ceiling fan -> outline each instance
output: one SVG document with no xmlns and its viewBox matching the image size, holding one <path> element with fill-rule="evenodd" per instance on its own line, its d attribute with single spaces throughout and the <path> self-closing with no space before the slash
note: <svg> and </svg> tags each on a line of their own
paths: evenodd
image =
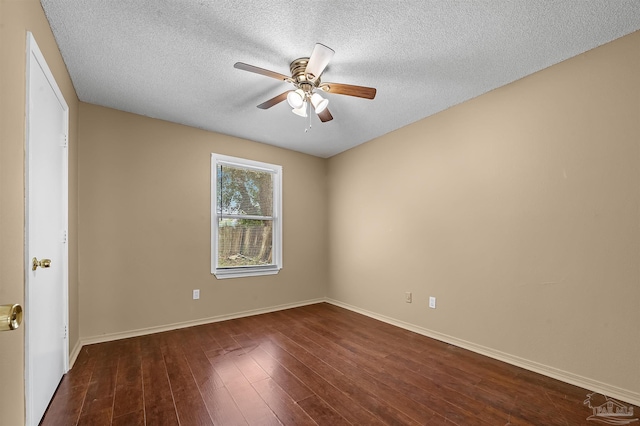
<svg viewBox="0 0 640 426">
<path fill-rule="evenodd" d="M 335 52 L 330 48 L 317 42 L 310 57 L 305 57 L 294 60 L 290 65 L 291 76 L 289 76 L 240 62 L 234 64 L 235 68 L 263 75 L 293 84 L 295 88 L 287 91 L 257 106 L 260 110 L 270 108 L 286 99 L 296 115 L 306 117 L 312 106 L 322 122 L 331 121 L 333 117 L 327 107 L 329 101 L 317 92 L 321 91 L 336 94 L 359 97 L 367 99 L 374 99 L 376 92 L 375 88 L 336 83 L 321 83 L 322 74 Z"/>
</svg>

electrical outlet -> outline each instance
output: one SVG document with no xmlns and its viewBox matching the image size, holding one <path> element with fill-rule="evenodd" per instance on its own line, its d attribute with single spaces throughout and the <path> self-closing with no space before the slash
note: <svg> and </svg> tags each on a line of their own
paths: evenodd
<svg viewBox="0 0 640 426">
<path fill-rule="evenodd" d="M 433 296 L 429 297 L 429 307 L 433 309 L 437 308 L 436 307 L 436 297 L 431 297 Z"/>
<path fill-rule="evenodd" d="M 412 303 L 412 293 L 410 292 L 406 292 L 405 295 L 405 299 L 406 303 Z"/>
<path fill-rule="evenodd" d="M 193 299 L 196 300 L 200 298 L 200 290 L 198 289 L 194 289 L 193 292 Z"/>
</svg>

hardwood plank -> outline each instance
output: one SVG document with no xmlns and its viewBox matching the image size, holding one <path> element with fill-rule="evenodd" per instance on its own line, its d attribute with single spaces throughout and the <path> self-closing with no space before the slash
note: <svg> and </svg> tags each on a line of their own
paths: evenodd
<svg viewBox="0 0 640 426">
<path fill-rule="evenodd" d="M 186 359 L 182 351 L 180 339 L 177 332 L 167 336 L 167 345 L 162 347 L 162 352 L 177 414 L 179 423 L 184 424 L 213 425 L 205 403 L 198 389 L 197 384 L 192 374 Z"/>
<path fill-rule="evenodd" d="M 532 405 L 531 400 L 518 398 L 515 403 L 512 412 L 512 422 L 515 424 L 522 424 L 522 420 L 528 424 L 556 426 L 554 425 L 567 425 L 569 424 L 562 415 L 561 416 L 551 403 L 546 405 L 538 404 Z M 587 413 L 584 417 L 586 423 L 586 418 L 591 413 Z"/>
<path fill-rule="evenodd" d="M 78 426 L 110 426 L 112 418 L 112 412 L 111 408 L 105 408 L 101 409 L 94 409 L 89 412 L 82 414 L 78 422 Z"/>
<path fill-rule="evenodd" d="M 241 385 L 235 383 L 228 389 L 243 415 L 249 424 L 254 425 L 281 425 L 277 417 L 255 390 L 249 383 Z"/>
<path fill-rule="evenodd" d="M 229 352 L 221 354 L 217 351 L 209 351 L 206 356 L 212 355 L 210 359 L 212 364 L 218 373 L 230 395 L 244 417 L 249 424 L 257 424 L 276 425 L 280 424 L 275 415 L 254 389 L 234 361 L 236 357 L 236 352 Z"/>
<path fill-rule="evenodd" d="M 276 333 L 271 338 L 275 343 L 318 373 L 330 383 L 342 391 L 353 400 L 384 422 L 410 425 L 420 423 L 392 405 L 384 403 L 376 397 L 376 392 L 382 392 L 382 388 L 377 388 L 377 384 L 373 384 L 364 380 L 359 380 L 361 377 L 352 370 L 348 371 L 349 378 L 340 370 L 348 370 L 347 366 L 343 366 L 339 370 L 327 364 L 302 348 L 280 333 Z M 388 392 L 384 392 L 385 396 L 389 396 Z M 380 399 L 384 400 L 384 396 Z"/>
<path fill-rule="evenodd" d="M 211 335 L 215 338 L 219 345 L 223 350 L 224 353 L 233 352 L 239 350 L 241 350 L 241 346 L 227 332 L 228 326 L 226 321 L 224 322 L 216 323 L 211 325 Z"/>
<path fill-rule="evenodd" d="M 456 404 L 443 399 L 441 395 L 443 389 L 427 379 L 416 375 L 405 377 L 406 370 L 400 369 L 395 371 L 388 365 L 382 366 L 382 360 L 351 352 L 330 341 L 323 341 L 319 336 L 315 336 L 316 341 L 322 342 L 326 347 L 319 345 L 314 346 L 308 337 L 313 333 L 309 332 L 305 335 L 293 334 L 292 339 L 308 350 L 319 355 L 323 360 L 350 377 L 367 383 L 377 391 L 377 395 L 386 401 L 393 401 L 393 405 L 417 421 L 423 422 L 430 418 L 436 412 L 446 417 L 455 418 L 463 417 L 468 419 L 475 416 L 474 411 Z M 457 397 L 464 399 L 469 398 L 460 393 Z"/>
<path fill-rule="evenodd" d="M 115 385 L 117 370 L 117 364 L 97 367 L 95 369 L 88 387 L 80 417 L 79 424 L 110 424 L 112 416 L 113 403 L 115 392 Z"/>
<path fill-rule="evenodd" d="M 452 412 L 457 411 L 453 406 L 465 411 L 466 416 L 474 416 L 481 420 L 492 424 L 507 423 L 513 406 L 513 398 L 502 400 L 492 395 L 477 389 L 473 383 L 475 379 L 469 384 L 459 378 L 447 374 L 438 369 L 429 369 L 422 366 L 417 366 L 414 360 L 398 357 L 385 363 L 386 371 L 394 377 L 403 372 L 408 375 L 404 379 L 405 384 L 411 387 L 410 395 L 414 398 L 422 398 L 425 392 L 436 396 L 443 402 L 438 409 L 431 405 L 440 414 L 448 418 L 452 416 Z"/>
<path fill-rule="evenodd" d="M 158 339 L 150 336 L 143 336 L 140 343 L 141 351 L 141 364 L 143 384 L 144 406 L 147 424 L 168 426 L 178 425 L 178 420 L 170 385 L 164 361 Z"/>
<path fill-rule="evenodd" d="M 223 382 L 211 364 L 205 353 L 204 348 L 215 348 L 210 350 L 220 350 L 220 346 L 207 332 L 206 328 L 198 327 L 199 328 L 187 329 L 182 333 L 182 342 L 181 349 L 183 354 L 186 359 L 192 374 L 199 388 L 205 387 L 212 388 L 218 388 L 224 386 Z"/>
<path fill-rule="evenodd" d="M 219 342 L 215 338 L 214 328 L 213 324 L 206 324 L 204 325 L 198 326 L 187 329 L 184 331 L 190 331 L 193 335 L 197 336 L 197 343 L 202 351 L 205 352 L 208 350 L 213 350 L 221 347 Z"/>
<path fill-rule="evenodd" d="M 312 418 L 284 391 L 270 378 L 252 383 L 252 386 L 275 414 L 280 422 L 284 425 L 316 425 Z"/>
<path fill-rule="evenodd" d="M 224 386 L 228 388 L 234 384 L 241 385 L 250 384 L 242 373 L 234 361 L 235 356 L 233 353 L 229 354 L 221 354 L 216 351 L 212 352 L 211 351 L 206 353 L 209 358 L 211 364 L 220 378 Z"/>
<path fill-rule="evenodd" d="M 350 425 L 350 423 L 323 400 L 316 395 L 312 395 L 298 402 L 298 405 L 319 425 L 332 425 L 336 426 L 343 425 Z"/>
<path fill-rule="evenodd" d="M 145 413 L 146 425 L 161 426 L 175 426 L 179 425 L 177 417 L 176 408 L 173 406 L 169 407 L 157 406 L 152 405 L 150 406 L 145 406 Z"/>
<path fill-rule="evenodd" d="M 245 377 L 249 383 L 253 383 L 267 379 L 271 378 L 249 354 L 244 353 L 238 355 L 233 358 L 235 364 Z"/>
<path fill-rule="evenodd" d="M 116 381 L 115 396 L 113 410 L 113 417 L 120 417 L 126 414 L 137 412 L 144 412 L 143 390 L 142 369 L 142 363 L 140 349 L 140 341 L 136 339 L 127 339 L 127 343 L 126 352 L 119 356 Z"/>
<path fill-rule="evenodd" d="M 142 376 L 142 367 L 140 361 L 134 363 L 130 360 L 125 360 L 133 364 L 125 365 L 118 369 L 118 373 L 116 381 L 116 391 L 113 412 L 113 416 L 116 417 L 133 412 L 144 411 Z"/>
<path fill-rule="evenodd" d="M 196 348 L 189 351 L 185 351 L 184 355 L 195 379 L 199 388 L 206 387 L 216 389 L 224 386 L 223 382 L 205 354 L 200 348 Z"/>
<path fill-rule="evenodd" d="M 261 346 L 264 350 L 303 382 L 317 395 L 325 401 L 335 410 L 346 419 L 353 424 L 365 424 L 369 425 L 378 424 L 383 424 L 383 422 L 361 406 L 353 399 L 330 383 L 327 377 L 322 376 L 306 365 L 272 342 L 264 342 Z"/>
<path fill-rule="evenodd" d="M 250 353 L 252 358 L 256 361 L 278 385 L 285 390 L 294 401 L 298 402 L 315 394 L 297 377 L 286 368 L 267 353 L 260 347 Z"/>
<path fill-rule="evenodd" d="M 140 411 L 130 412 L 126 414 L 118 416 L 114 416 L 113 420 L 111 424 L 113 426 L 145 426 L 145 417 L 144 410 L 138 410 Z"/>
<path fill-rule="evenodd" d="M 323 340 L 317 336 L 313 337 L 320 346 L 312 346 L 310 341 L 312 336 L 312 332 L 305 335 L 294 335 L 295 341 L 304 347 L 312 350 L 336 368 L 347 374 L 339 365 L 350 365 L 351 374 L 356 374 L 359 381 L 367 383 L 376 390 L 377 395 L 417 421 L 425 422 L 433 417 L 435 412 L 446 418 L 465 418 L 467 424 L 482 424 L 483 420 L 489 423 L 495 422 L 496 418 L 484 419 L 476 414 L 474 410 L 459 402 L 470 399 L 464 394 L 455 394 L 448 400 L 441 395 L 447 389 L 436 385 L 433 382 L 418 375 L 406 375 L 406 369 L 399 368 L 395 369 L 383 359 L 373 357 L 364 352 L 358 353 L 347 350 L 328 340 Z M 480 404 L 475 409 L 483 409 Z M 498 423 L 504 419 L 499 417 Z"/>
<path fill-rule="evenodd" d="M 201 393 L 214 424 L 219 425 L 244 425 L 248 424 L 226 387 L 220 388 L 209 388 L 201 389 Z"/>
<path fill-rule="evenodd" d="M 268 354 L 260 347 L 260 343 L 264 340 L 264 332 L 268 329 L 263 325 L 267 322 L 258 319 L 264 316 L 260 315 L 255 317 L 247 317 L 247 321 L 243 321 L 235 331 L 237 334 L 232 337 L 256 363 L 260 366 L 263 371 L 283 389 L 295 402 L 309 397 L 312 393 L 309 388 L 281 364 Z M 246 333 L 258 336 L 257 340 L 249 337 Z"/>
</svg>

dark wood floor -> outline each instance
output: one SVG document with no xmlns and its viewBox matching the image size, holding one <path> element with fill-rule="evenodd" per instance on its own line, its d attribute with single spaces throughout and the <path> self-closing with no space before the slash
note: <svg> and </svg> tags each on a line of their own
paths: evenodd
<svg viewBox="0 0 640 426">
<path fill-rule="evenodd" d="M 590 392 L 372 319 L 332 305 L 323 303 L 289 310 L 84 347 L 73 368 L 63 379 L 43 420 L 42 425 L 233 425 L 240 424 L 263 425 L 419 424 L 440 425 L 570 425 L 591 424 L 586 419 L 593 411 L 582 403 Z"/>
</svg>

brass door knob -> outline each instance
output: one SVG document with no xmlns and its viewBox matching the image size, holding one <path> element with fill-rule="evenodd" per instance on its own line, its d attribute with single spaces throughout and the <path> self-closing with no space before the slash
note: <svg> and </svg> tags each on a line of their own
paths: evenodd
<svg viewBox="0 0 640 426">
<path fill-rule="evenodd" d="M 18 328 L 21 324 L 23 315 L 22 311 L 22 307 L 18 304 L 12 305 L 0 305 L 0 331 L 5 331 L 14 330 Z"/>
<path fill-rule="evenodd" d="M 37 267 L 46 268 L 50 268 L 51 264 L 51 260 L 49 259 L 43 259 L 39 261 L 34 257 L 32 260 L 32 270 L 36 272 Z"/>
</svg>

